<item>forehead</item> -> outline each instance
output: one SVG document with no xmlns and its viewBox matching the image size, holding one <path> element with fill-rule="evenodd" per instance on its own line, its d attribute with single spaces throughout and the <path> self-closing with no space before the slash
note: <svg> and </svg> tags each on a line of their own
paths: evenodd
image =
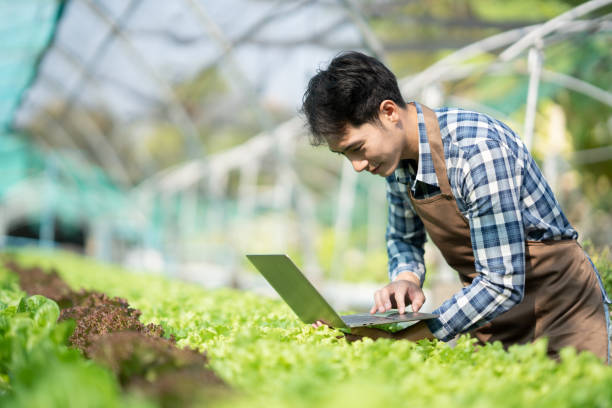
<svg viewBox="0 0 612 408">
<path fill-rule="evenodd" d="M 361 142 L 366 139 L 368 135 L 372 132 L 374 126 L 368 123 L 361 125 L 356 127 L 351 125 L 347 125 L 343 134 L 335 138 L 331 138 L 326 141 L 331 151 L 341 152 L 345 148 L 357 143 Z"/>
</svg>

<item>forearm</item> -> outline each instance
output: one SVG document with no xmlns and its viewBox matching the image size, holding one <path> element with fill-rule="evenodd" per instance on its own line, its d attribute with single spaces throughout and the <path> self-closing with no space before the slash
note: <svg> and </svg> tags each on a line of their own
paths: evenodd
<svg viewBox="0 0 612 408">
<path fill-rule="evenodd" d="M 406 271 L 410 271 L 419 276 L 421 286 L 425 276 L 424 253 L 423 247 L 425 242 L 426 237 L 423 223 L 414 211 L 410 202 L 405 200 L 398 194 L 388 190 L 389 209 L 387 230 L 385 234 L 389 264 L 388 265 L 389 281 L 394 281 L 399 273 Z"/>
<path fill-rule="evenodd" d="M 472 284 L 462 289 L 431 313 L 440 315 L 437 319 L 433 319 L 427 322 L 429 328 L 436 337 L 444 341 L 448 341 L 457 335 L 474 329 L 508 310 L 520 302 L 522 287 L 516 287 L 512 289 L 499 285 L 494 285 L 481 275 L 474 279 Z"/>
</svg>

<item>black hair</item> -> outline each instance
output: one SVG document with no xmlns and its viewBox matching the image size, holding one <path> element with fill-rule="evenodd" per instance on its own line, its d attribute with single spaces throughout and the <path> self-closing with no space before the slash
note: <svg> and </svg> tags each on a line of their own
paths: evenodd
<svg viewBox="0 0 612 408">
<path fill-rule="evenodd" d="M 347 124 L 356 127 L 368 123 L 379 123 L 379 107 L 381 102 L 388 99 L 394 101 L 398 106 L 405 108 L 406 104 L 400 93 L 395 75 L 381 62 L 377 59 L 355 51 L 340 53 L 330 63 L 326 70 L 319 70 L 310 80 L 304 94 L 301 112 L 305 114 L 311 137 L 311 144 L 316 146 L 341 137 L 345 133 Z"/>
</svg>

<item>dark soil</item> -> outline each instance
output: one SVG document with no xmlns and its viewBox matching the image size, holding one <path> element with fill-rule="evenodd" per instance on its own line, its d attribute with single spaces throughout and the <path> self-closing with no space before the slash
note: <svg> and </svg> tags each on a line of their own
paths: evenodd
<svg viewBox="0 0 612 408">
<path fill-rule="evenodd" d="M 5 266 L 19 276 L 20 286 L 28 295 L 32 295 L 37 294 L 42 295 L 57 302 L 60 308 L 68 307 L 65 302 L 70 297 L 73 292 L 71 288 L 60 278 L 56 270 L 44 271 L 40 268 L 36 267 L 24 269 L 13 261 L 6 261 Z"/>
<path fill-rule="evenodd" d="M 174 337 L 165 338 L 163 327 L 153 324 L 144 325 L 139 319 L 141 311 L 129 307 L 127 300 L 116 297 L 112 298 L 103 293 L 82 290 L 75 292 L 64 282 L 55 270 L 46 271 L 37 267 L 28 268 L 22 267 L 13 261 L 7 261 L 4 265 L 19 276 L 21 288 L 29 295 L 39 294 L 56 301 L 61 309 L 60 320 L 73 319 L 76 327 L 69 339 L 71 345 L 81 350 L 85 356 L 111 369 L 124 389 L 138 392 L 154 399 L 163 407 L 189 406 L 206 401 L 228 391 L 227 386 L 216 376 L 214 372 L 206 367 L 208 360 L 205 354 L 189 348 L 180 349 L 176 346 Z"/>
</svg>

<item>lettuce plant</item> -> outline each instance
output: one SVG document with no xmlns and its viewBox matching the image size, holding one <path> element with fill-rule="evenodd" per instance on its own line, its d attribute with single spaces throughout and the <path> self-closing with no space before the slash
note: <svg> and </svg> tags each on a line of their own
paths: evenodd
<svg viewBox="0 0 612 408">
<path fill-rule="evenodd" d="M 210 367 L 233 388 L 240 391 L 237 395 L 215 401 L 214 406 L 243 407 L 334 407 L 351 404 L 372 407 L 407 406 L 499 407 L 612 407 L 612 369 L 587 352 L 577 354 L 572 348 L 563 349 L 559 363 L 546 357 L 546 340 L 505 350 L 499 342 L 478 348 L 469 336 L 460 337 L 454 347 L 437 341 L 410 342 L 389 340 L 346 342 L 340 332 L 323 327 L 317 329 L 301 323 L 283 302 L 229 289 L 207 290 L 194 285 L 149 275 L 131 274 L 116 267 L 98 264 L 86 259 L 65 254 L 48 255 L 25 252 L 18 257 L 20 263 L 56 268 L 61 276 L 74 288 L 83 287 L 128 299 L 130 304 L 142 311 L 142 322 L 158 324 L 175 337 L 178 345 L 206 351 Z"/>
</svg>

